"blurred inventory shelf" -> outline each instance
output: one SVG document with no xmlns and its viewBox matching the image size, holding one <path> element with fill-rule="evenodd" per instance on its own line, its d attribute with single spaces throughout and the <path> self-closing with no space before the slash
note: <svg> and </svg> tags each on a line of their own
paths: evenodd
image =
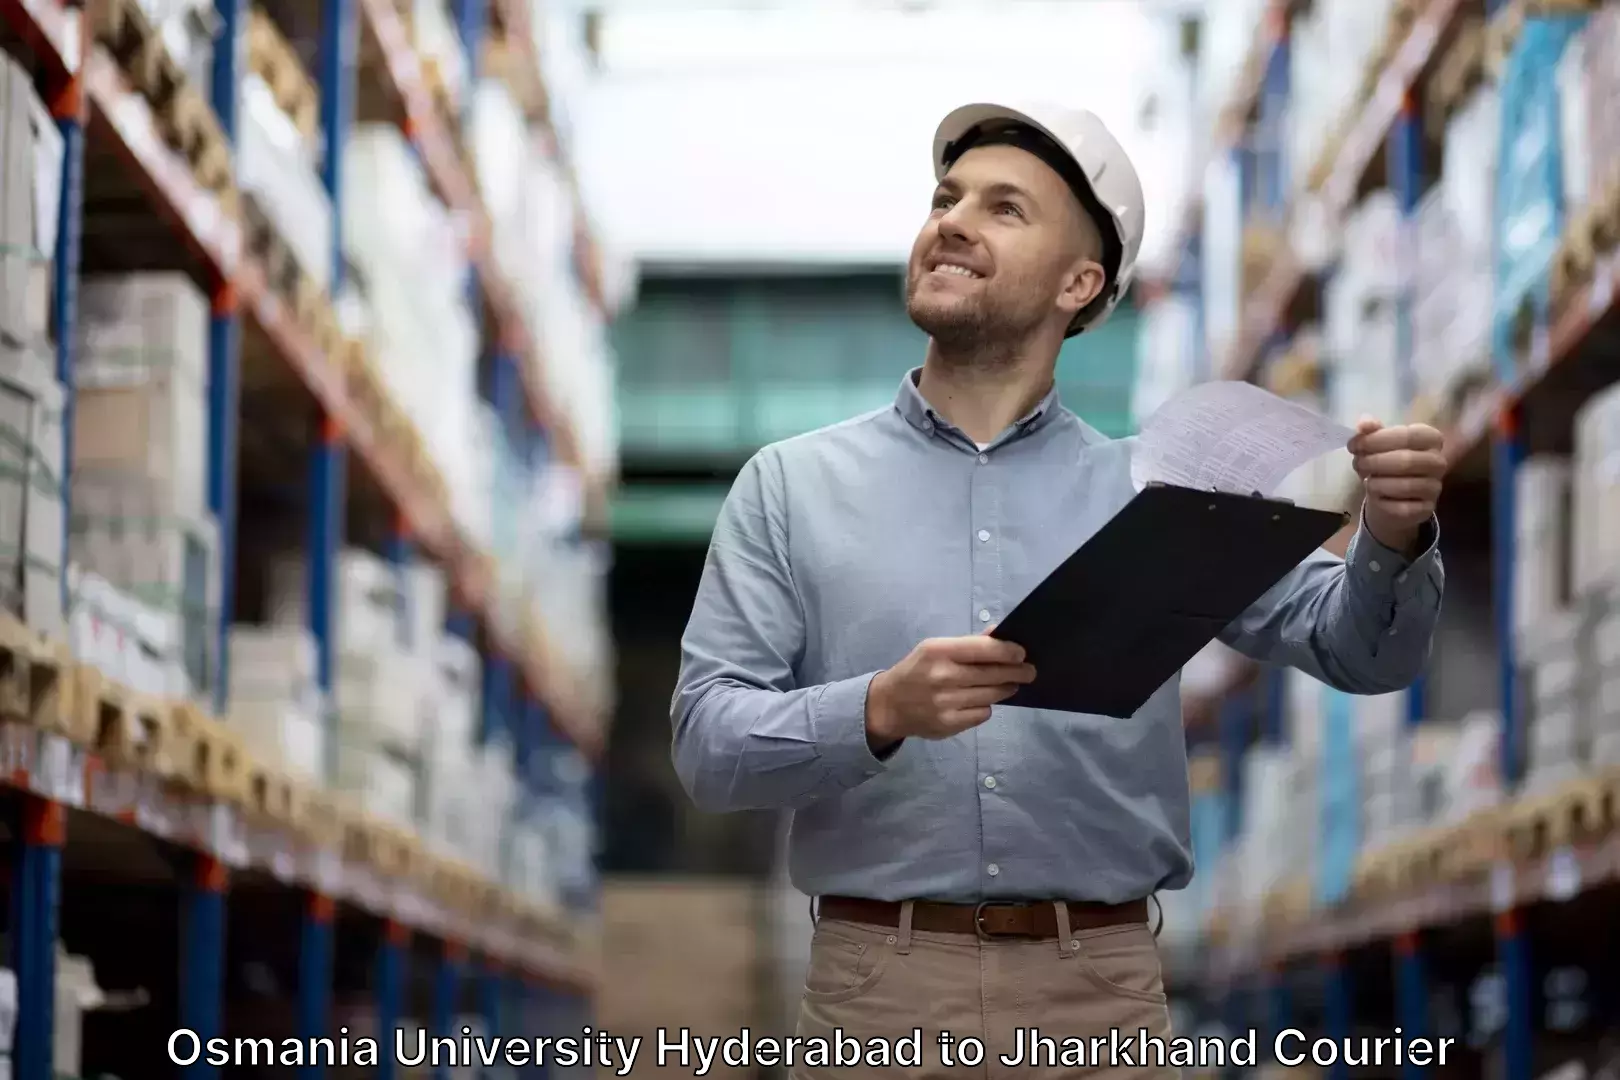
<svg viewBox="0 0 1620 1080">
<path fill-rule="evenodd" d="M 601 592 L 605 560 L 590 536 L 617 470 L 605 325 L 615 305 L 613 266 L 594 242 L 539 63 L 539 14 L 527 0 L 326 0 L 321 4 L 195 0 L 0 0 L 0 652 L 0 798 L 12 862 L 8 940 L 17 1016 L 1 1035 L 13 1076 L 169 1073 L 156 1048 L 168 1031 L 309 1040 L 353 1028 L 578 1030 L 594 986 L 594 765 L 604 742 L 609 660 Z M 84 898 L 93 891 L 121 913 L 111 925 Z"/>
<path fill-rule="evenodd" d="M 1207 378 L 1251 379 L 1354 425 L 1358 415 L 1431 423 L 1445 431 L 1452 469 L 1440 513 L 1447 596 L 1429 670 L 1407 694 L 1355 699 L 1295 673 L 1244 669 L 1188 714 L 1197 882 L 1169 900 L 1177 988 L 1202 1001 L 1207 1022 L 1241 1028 L 1302 1026 L 1331 1038 L 1403 1032 L 1457 1038 L 1466 1074 L 1525 1080 L 1562 1067 L 1579 1077 L 1613 1066 L 1613 907 L 1620 868 L 1620 450 L 1620 358 L 1614 281 L 1620 224 L 1620 8 L 1611 3 L 1243 0 L 1208 12 L 1206 77 L 1227 81 L 1177 261 L 1146 310 L 1136 410 L 1140 417 L 1181 386 Z M 1312 463 L 1282 494 L 1318 505 L 1355 506 L 1357 485 L 1343 454 Z"/>
</svg>

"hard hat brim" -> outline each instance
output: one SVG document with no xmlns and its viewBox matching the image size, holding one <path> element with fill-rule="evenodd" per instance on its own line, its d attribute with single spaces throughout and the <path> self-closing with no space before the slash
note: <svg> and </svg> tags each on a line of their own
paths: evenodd
<svg viewBox="0 0 1620 1080">
<path fill-rule="evenodd" d="M 1027 125 L 1043 134 L 1064 150 L 1075 163 L 1094 200 L 1108 216 L 1110 225 L 1123 241 L 1125 233 L 1123 224 L 1097 191 L 1092 183 L 1083 163 L 1070 152 L 1064 139 L 1030 114 L 1012 107 L 993 103 L 975 103 L 956 108 L 941 121 L 936 130 L 933 147 L 933 162 L 936 181 L 943 180 L 949 169 L 947 158 L 949 148 L 975 127 L 991 121 L 1010 121 Z"/>
</svg>

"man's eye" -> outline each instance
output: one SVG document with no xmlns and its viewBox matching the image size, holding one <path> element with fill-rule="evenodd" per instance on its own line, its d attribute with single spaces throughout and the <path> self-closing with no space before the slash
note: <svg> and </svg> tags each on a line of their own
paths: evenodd
<svg viewBox="0 0 1620 1080">
<path fill-rule="evenodd" d="M 948 196 L 937 196 L 933 201 L 932 207 L 935 211 L 948 209 L 953 204 L 954 200 Z"/>
<path fill-rule="evenodd" d="M 1010 203 L 1003 203 L 998 206 L 997 213 L 1003 213 L 1018 217 L 1024 217 L 1023 212 L 1020 207 Z"/>
</svg>

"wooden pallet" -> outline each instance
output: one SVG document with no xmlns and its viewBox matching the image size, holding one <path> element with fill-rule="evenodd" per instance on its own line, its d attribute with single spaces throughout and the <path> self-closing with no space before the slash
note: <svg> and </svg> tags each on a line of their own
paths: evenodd
<svg viewBox="0 0 1620 1080">
<path fill-rule="evenodd" d="M 305 70 L 296 52 L 270 18 L 257 6 L 250 11 L 248 30 L 248 66 L 250 71 L 264 81 L 277 105 L 292 121 L 302 135 L 312 139 L 319 130 L 319 89 Z"/>
<path fill-rule="evenodd" d="M 1500 860 L 1504 848 L 1503 819 L 1500 811 L 1490 810 L 1474 814 L 1459 824 L 1445 829 L 1438 845 L 1434 866 L 1437 880 L 1448 883 L 1464 880 L 1487 871 Z"/>
<path fill-rule="evenodd" d="M 247 809 L 258 818 L 288 828 L 294 828 L 298 822 L 301 791 L 297 784 L 282 769 L 262 761 L 250 760 L 246 766 Z"/>
<path fill-rule="evenodd" d="M 65 736 L 86 746 L 88 735 L 77 727 L 72 695 L 71 667 L 65 648 L 47 641 L 9 613 L 0 612 L 0 722 L 19 724 Z"/>
<path fill-rule="evenodd" d="M 1462 20 L 1454 40 L 1438 62 L 1434 73 L 1427 83 L 1425 102 L 1427 126 L 1431 132 L 1440 132 L 1455 113 L 1469 98 L 1476 88 L 1483 84 L 1487 76 L 1487 29 L 1484 19 L 1471 15 Z"/>
<path fill-rule="evenodd" d="M 106 48 L 121 68 L 127 71 L 134 71 L 156 33 L 144 11 L 135 0 L 89 0 L 86 10 L 92 42 Z"/>
<path fill-rule="evenodd" d="M 1509 809 L 1504 822 L 1507 852 L 1517 859 L 1543 858 L 1555 849 L 1585 841 L 1613 830 L 1620 822 L 1620 784 L 1611 777 L 1596 776 L 1579 778 L 1546 795 L 1522 802 Z"/>
<path fill-rule="evenodd" d="M 304 790 L 297 806 L 298 818 L 294 823 L 295 828 L 311 846 L 324 850 L 340 850 L 349 813 L 344 803 L 335 794 L 319 789 Z"/>
<path fill-rule="evenodd" d="M 135 693 L 113 682 L 92 666 L 82 665 L 75 670 L 77 699 L 89 714 L 85 722 L 94 724 L 95 736 L 93 747 L 104 762 L 110 767 L 168 779 L 174 775 L 179 765 L 173 752 L 172 724 L 173 708 L 168 701 Z"/>
<path fill-rule="evenodd" d="M 223 212 L 234 217 L 240 208 L 230 150 L 217 117 L 199 89 L 191 84 L 136 0 L 92 0 L 88 8 L 93 41 L 107 48 L 132 86 L 150 103 L 160 136 L 189 164 L 200 185 L 219 199 Z"/>
<path fill-rule="evenodd" d="M 1513 0 L 1491 18 L 1485 29 L 1485 47 L 1484 60 L 1487 73 L 1493 79 L 1500 75 L 1522 32 L 1527 11 L 1525 0 Z"/>
<path fill-rule="evenodd" d="M 251 197 L 244 200 L 242 216 L 247 249 L 262 265 L 267 284 L 291 314 L 294 321 L 303 332 L 313 337 L 324 354 L 332 357 L 340 354 L 343 339 L 336 315 L 327 292 L 307 273 L 281 235 L 279 230 L 255 200 Z"/>
<path fill-rule="evenodd" d="M 249 757 L 232 731 L 188 702 L 174 708 L 173 719 L 177 741 L 183 749 L 184 755 L 175 779 L 181 787 L 194 793 L 234 804 L 243 804 L 247 801 Z"/>
<path fill-rule="evenodd" d="M 1558 312 L 1573 298 L 1576 290 L 1591 282 L 1598 259 L 1612 252 L 1620 242 L 1620 186 L 1610 185 L 1606 190 L 1596 193 L 1587 205 L 1570 216 L 1550 271 L 1550 297 L 1553 310 Z"/>
</svg>

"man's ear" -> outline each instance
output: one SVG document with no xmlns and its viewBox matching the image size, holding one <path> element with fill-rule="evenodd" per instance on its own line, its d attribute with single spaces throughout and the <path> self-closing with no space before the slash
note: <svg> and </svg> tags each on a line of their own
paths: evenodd
<svg viewBox="0 0 1620 1080">
<path fill-rule="evenodd" d="M 1066 278 L 1065 285 L 1058 298 L 1059 307 L 1072 318 L 1093 301 L 1103 290 L 1106 278 L 1106 272 L 1100 263 L 1089 259 L 1083 259 L 1077 263 Z"/>
</svg>

